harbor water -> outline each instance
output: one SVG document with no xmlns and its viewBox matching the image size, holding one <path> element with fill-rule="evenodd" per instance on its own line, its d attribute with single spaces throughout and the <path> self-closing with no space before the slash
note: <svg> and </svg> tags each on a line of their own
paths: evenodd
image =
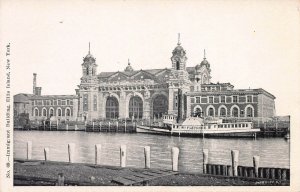
<svg viewBox="0 0 300 192">
<path fill-rule="evenodd" d="M 82 163 L 95 163 L 95 144 L 102 144 L 101 155 L 101 164 L 105 165 L 120 166 L 120 145 L 125 144 L 127 147 L 127 166 L 144 168 L 144 146 L 151 146 L 151 168 L 155 168 L 172 169 L 171 160 L 171 147 L 177 147 L 180 149 L 179 158 L 179 171 L 197 173 L 202 173 L 202 167 L 203 157 L 202 152 L 203 148 L 209 149 L 209 163 L 216 164 L 231 164 L 231 150 L 239 150 L 239 165 L 252 166 L 254 161 L 252 159 L 254 155 L 260 155 L 260 166 L 263 167 L 289 168 L 290 162 L 289 158 L 290 154 L 289 141 L 282 138 L 208 138 L 184 137 L 157 135 L 134 133 L 116 133 L 69 131 L 14 131 L 14 158 L 26 158 L 26 145 L 27 141 L 32 141 L 32 159 L 44 160 L 44 147 L 50 147 L 50 160 L 57 161 L 68 161 L 67 147 L 68 143 L 75 143 L 76 147 L 75 158 L 75 162 Z"/>
</svg>

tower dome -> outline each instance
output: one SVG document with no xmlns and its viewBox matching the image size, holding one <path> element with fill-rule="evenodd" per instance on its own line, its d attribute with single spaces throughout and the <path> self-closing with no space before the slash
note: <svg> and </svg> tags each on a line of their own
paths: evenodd
<svg viewBox="0 0 300 192">
<path fill-rule="evenodd" d="M 200 62 L 200 67 L 205 66 L 206 66 L 206 67 L 210 72 L 210 63 L 206 60 L 206 56 L 205 49 L 204 50 L 204 57 L 201 63 Z"/>
<path fill-rule="evenodd" d="M 130 62 L 128 58 L 128 64 L 124 71 L 128 72 L 132 72 L 133 70 L 132 65 L 131 67 Z"/>
<path fill-rule="evenodd" d="M 90 52 L 90 42 L 89 45 L 89 49 L 88 53 L 83 59 L 84 62 L 95 62 L 96 58 L 94 58 L 92 54 Z"/>
</svg>

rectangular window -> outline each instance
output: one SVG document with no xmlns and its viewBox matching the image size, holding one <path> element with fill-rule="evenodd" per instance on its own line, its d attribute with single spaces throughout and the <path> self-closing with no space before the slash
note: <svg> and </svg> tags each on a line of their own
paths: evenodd
<svg viewBox="0 0 300 192">
<path fill-rule="evenodd" d="M 221 103 L 225 103 L 225 99 L 226 97 L 225 96 L 221 96 Z"/>
<path fill-rule="evenodd" d="M 66 100 L 67 105 L 70 105 L 70 100 Z"/>
<path fill-rule="evenodd" d="M 84 94 L 83 97 L 83 111 L 88 111 L 88 94 Z"/>
<path fill-rule="evenodd" d="M 42 105 L 46 106 L 44 105 L 46 105 L 46 100 L 41 101 L 44 103 Z"/>
<path fill-rule="evenodd" d="M 191 103 L 194 103 L 195 102 L 195 98 L 191 98 Z"/>
<path fill-rule="evenodd" d="M 64 100 L 62 100 L 62 105 L 66 105 L 66 101 Z"/>
<path fill-rule="evenodd" d="M 94 111 L 97 111 L 97 95 L 94 95 L 93 108 Z"/>
<path fill-rule="evenodd" d="M 200 97 L 196 97 L 196 103 L 200 103 Z"/>
<path fill-rule="evenodd" d="M 209 103 L 213 103 L 213 97 L 209 97 Z"/>
<path fill-rule="evenodd" d="M 47 107 L 48 106 L 50 105 L 50 101 L 48 99 L 46 102 Z"/>
<path fill-rule="evenodd" d="M 57 104 L 60 106 L 62 104 L 61 100 L 58 100 Z"/>
<path fill-rule="evenodd" d="M 57 100 L 53 100 L 55 101 L 53 102 L 56 107 L 57 104 Z"/>
<path fill-rule="evenodd" d="M 201 103 L 207 103 L 207 97 L 201 97 Z"/>
<path fill-rule="evenodd" d="M 71 99 L 70 101 L 70 105 L 73 105 L 73 101 Z"/>
<path fill-rule="evenodd" d="M 237 97 L 238 98 L 237 96 L 233 96 L 233 103 L 237 103 L 238 101 Z"/>
<path fill-rule="evenodd" d="M 252 103 L 253 101 L 253 100 L 252 96 L 247 96 L 247 101 L 248 103 Z"/>
<path fill-rule="evenodd" d="M 219 97 L 215 96 L 217 97 L 214 97 L 214 103 L 219 103 Z"/>
<path fill-rule="evenodd" d="M 231 103 L 232 102 L 232 98 L 230 96 L 226 96 L 226 103 Z"/>
</svg>

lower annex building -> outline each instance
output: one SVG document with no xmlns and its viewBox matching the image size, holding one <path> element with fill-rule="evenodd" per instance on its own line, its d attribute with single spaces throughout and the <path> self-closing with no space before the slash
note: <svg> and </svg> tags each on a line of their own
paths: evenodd
<svg viewBox="0 0 300 192">
<path fill-rule="evenodd" d="M 14 112 L 15 116 L 26 113 L 28 114 L 30 120 L 42 120 L 54 116 L 59 120 L 82 121 L 89 121 L 103 119 L 120 119 L 131 118 L 138 119 L 161 118 L 163 114 L 172 114 L 176 115 L 178 110 L 178 90 L 181 89 L 184 96 L 184 105 L 185 112 L 184 117 L 192 116 L 195 113 L 207 116 L 226 118 L 249 118 L 260 121 L 264 121 L 276 115 L 275 110 L 275 98 L 272 94 L 261 88 L 255 89 L 234 89 L 234 86 L 229 83 L 212 83 L 210 65 L 205 56 L 201 62 L 193 67 L 187 67 L 187 59 L 186 52 L 181 45 L 179 38 L 177 45 L 172 52 L 170 68 L 156 69 L 134 70 L 129 61 L 124 71 L 110 72 L 103 72 L 97 73 L 97 69 L 96 58 L 92 56 L 89 49 L 88 54 L 83 58 L 82 69 L 82 76 L 75 95 L 41 95 L 41 87 L 36 87 L 36 74 L 34 74 L 33 81 L 33 94 L 25 94 L 21 93 L 14 96 Z"/>
</svg>

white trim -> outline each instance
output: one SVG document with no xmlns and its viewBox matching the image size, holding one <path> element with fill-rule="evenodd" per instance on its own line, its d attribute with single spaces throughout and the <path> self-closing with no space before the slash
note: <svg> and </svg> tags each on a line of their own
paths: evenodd
<svg viewBox="0 0 300 192">
<path fill-rule="evenodd" d="M 49 109 L 49 113 L 48 113 L 50 117 L 51 112 L 50 114 L 51 108 L 53 111 L 53 116 L 55 116 L 55 112 L 54 114 L 55 110 L 53 107 L 50 107 Z"/>
</svg>

